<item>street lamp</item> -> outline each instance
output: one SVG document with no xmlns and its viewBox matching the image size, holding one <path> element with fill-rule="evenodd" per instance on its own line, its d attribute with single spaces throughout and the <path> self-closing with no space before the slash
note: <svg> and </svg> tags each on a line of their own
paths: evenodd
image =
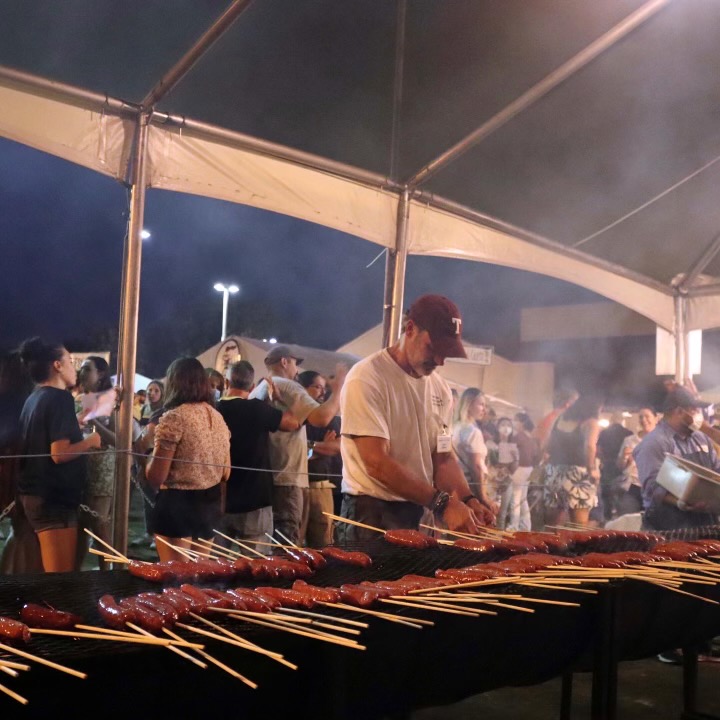
<svg viewBox="0 0 720 720">
<path fill-rule="evenodd" d="M 225 340 L 226 336 L 228 303 L 230 293 L 234 294 L 238 292 L 240 288 L 234 284 L 227 286 L 219 282 L 214 285 L 215 290 L 223 293 L 222 327 L 221 341 Z"/>
</svg>

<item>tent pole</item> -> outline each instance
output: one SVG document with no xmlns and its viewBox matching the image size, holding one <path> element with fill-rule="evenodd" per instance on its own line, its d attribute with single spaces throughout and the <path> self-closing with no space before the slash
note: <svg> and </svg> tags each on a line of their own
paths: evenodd
<svg viewBox="0 0 720 720">
<path fill-rule="evenodd" d="M 403 86 L 405 43 L 407 0 L 398 0 L 397 4 L 395 69 L 393 91 L 393 106 L 390 165 L 389 174 L 391 178 L 396 178 L 398 174 L 399 157 L 401 130 L 401 118 Z"/>
<path fill-rule="evenodd" d="M 587 65 L 600 55 L 653 16 L 667 4 L 670 0 L 650 0 L 613 27 L 608 31 L 529 89 L 471 133 L 415 173 L 405 182 L 409 187 L 416 188 L 426 182 L 434 175 L 537 101 Z"/>
<path fill-rule="evenodd" d="M 388 249 L 386 262 L 385 295 L 383 326 L 383 347 L 387 347 L 395 343 L 400 336 L 404 293 L 407 255 L 407 224 L 409 212 L 409 193 L 406 188 L 400 195 L 398 204 L 395 249 Z"/>
<path fill-rule="evenodd" d="M 175 65 L 164 75 L 148 93 L 141 104 L 144 109 L 152 108 L 156 103 L 174 89 L 177 85 L 211 47 L 225 32 L 232 24 L 251 4 L 253 0 L 234 0 L 230 6 L 216 19 L 208 30 L 204 33 Z"/>
<path fill-rule="evenodd" d="M 688 368 L 688 335 L 686 329 L 686 299 L 682 294 L 677 293 L 674 298 L 674 325 L 675 347 L 675 382 L 682 384 L 689 375 Z"/>
<path fill-rule="evenodd" d="M 123 554 L 127 551 L 131 469 L 133 459 L 131 455 L 133 438 L 133 409 L 141 267 L 142 239 L 146 185 L 146 169 L 149 115 L 143 112 L 138 118 L 132 159 L 130 213 L 128 230 L 125 243 L 122 283 L 121 330 L 118 352 L 118 366 L 123 369 L 119 381 L 121 388 L 120 407 L 117 414 L 115 486 L 113 525 L 113 546 Z"/>
<path fill-rule="evenodd" d="M 703 252 L 692 265 L 685 274 L 677 286 L 678 290 L 683 291 L 689 291 L 697 278 L 717 254 L 720 250 L 720 232 L 713 239 Z"/>
</svg>

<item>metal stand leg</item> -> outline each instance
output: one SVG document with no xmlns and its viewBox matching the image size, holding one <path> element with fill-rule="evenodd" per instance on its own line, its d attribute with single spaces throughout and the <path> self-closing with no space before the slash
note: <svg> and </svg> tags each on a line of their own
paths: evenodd
<svg viewBox="0 0 720 720">
<path fill-rule="evenodd" d="M 681 720 L 718 720 L 717 716 L 710 715 L 703 713 L 697 711 L 698 656 L 698 647 L 682 648 L 683 658 L 683 711 L 681 715 Z"/>
<path fill-rule="evenodd" d="M 570 720 L 571 716 L 573 680 L 573 673 L 564 673 L 562 676 L 561 693 L 560 720 Z"/>
<path fill-rule="evenodd" d="M 592 685 L 592 703 L 591 714 L 592 720 L 615 720 L 617 709 L 617 688 L 618 654 L 617 621 L 619 597 L 619 588 L 611 584 L 601 592 L 600 603 L 600 626 L 602 633 L 598 639 L 595 654 Z"/>
</svg>

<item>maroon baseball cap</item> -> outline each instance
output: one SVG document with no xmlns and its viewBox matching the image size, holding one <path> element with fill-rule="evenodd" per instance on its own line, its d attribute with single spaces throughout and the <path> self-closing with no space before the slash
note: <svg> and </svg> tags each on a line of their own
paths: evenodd
<svg viewBox="0 0 720 720">
<path fill-rule="evenodd" d="M 440 295 L 428 294 L 420 297 L 412 304 L 408 311 L 408 317 L 421 329 L 428 331 L 433 348 L 436 352 L 444 357 L 455 358 L 467 358 L 466 353 L 461 341 L 462 329 L 462 319 L 458 307 L 449 299 Z"/>
</svg>

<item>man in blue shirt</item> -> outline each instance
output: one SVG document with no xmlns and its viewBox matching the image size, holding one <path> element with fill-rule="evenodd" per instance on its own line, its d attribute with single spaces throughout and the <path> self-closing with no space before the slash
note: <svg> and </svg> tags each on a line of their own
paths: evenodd
<svg viewBox="0 0 720 720">
<path fill-rule="evenodd" d="M 708 406 L 684 388 L 678 387 L 668 393 L 663 405 L 663 418 L 633 451 L 642 488 L 645 526 L 650 529 L 661 530 L 717 524 L 717 517 L 706 511 L 704 504 L 690 505 L 681 501 L 658 484 L 656 478 L 667 453 L 673 454 L 720 473 L 720 461 L 710 439 L 698 430 L 703 421 L 701 408 Z"/>
</svg>

